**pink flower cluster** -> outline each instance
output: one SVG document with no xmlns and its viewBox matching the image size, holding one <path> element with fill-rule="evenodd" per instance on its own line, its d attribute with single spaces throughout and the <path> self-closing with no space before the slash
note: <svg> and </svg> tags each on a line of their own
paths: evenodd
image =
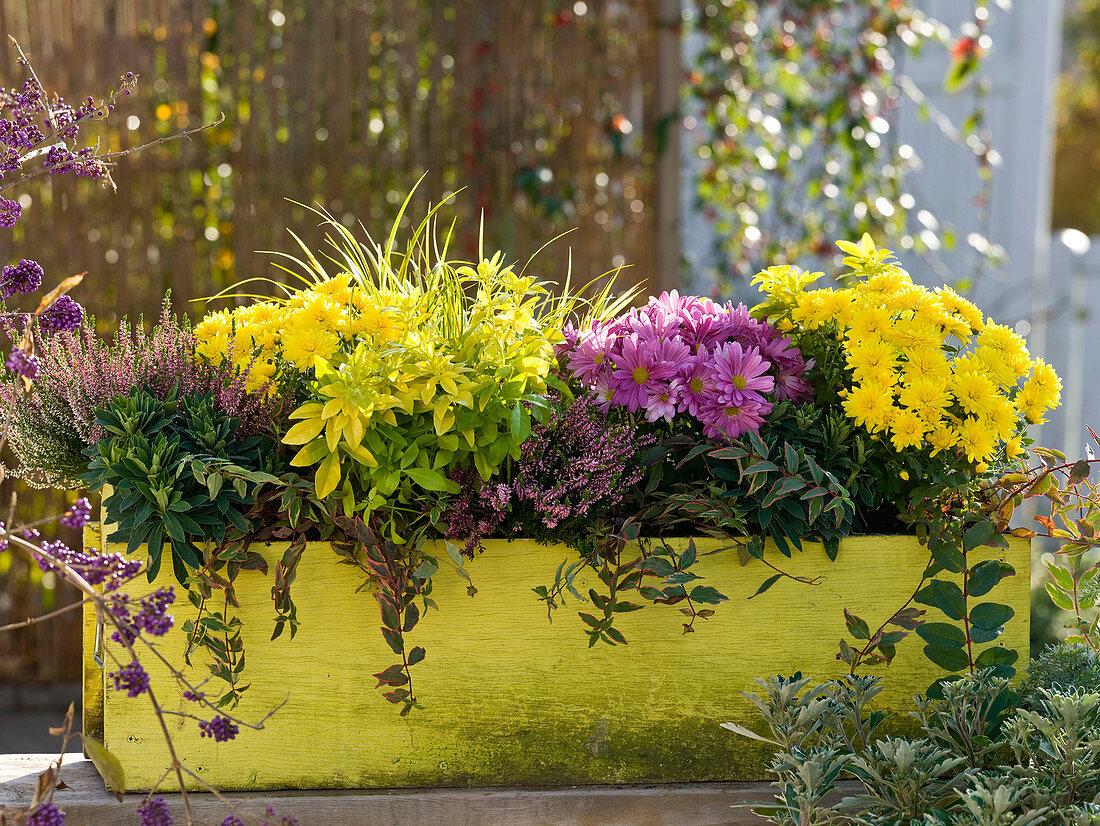
<svg viewBox="0 0 1100 826">
<path fill-rule="evenodd" d="M 757 431 L 777 400 L 809 400 L 812 391 L 803 376 L 808 366 L 798 349 L 772 325 L 753 319 L 745 305 L 718 305 L 706 298 L 679 295 L 675 290 L 651 299 L 647 307 L 632 310 L 612 320 L 577 330 L 569 324 L 564 331 L 566 339 L 557 349 L 558 358 L 573 376 L 596 393 L 605 408 L 624 406 L 631 412 L 642 411 L 648 421 L 671 421 L 678 415 L 687 415 L 702 423 L 707 438 L 735 438 L 746 432 Z"/>
</svg>

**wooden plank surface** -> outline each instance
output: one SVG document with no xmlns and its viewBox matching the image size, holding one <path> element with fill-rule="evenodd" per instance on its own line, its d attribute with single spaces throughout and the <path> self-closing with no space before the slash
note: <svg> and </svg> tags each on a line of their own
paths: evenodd
<svg viewBox="0 0 1100 826">
<path fill-rule="evenodd" d="M 724 720 L 759 728 L 759 716 L 741 692 L 755 690 L 754 677 L 801 671 L 819 682 L 844 672 L 835 655 L 847 607 L 876 627 L 911 597 L 928 557 L 913 538 L 878 536 L 846 539 L 835 564 L 814 544 L 788 561 L 776 552 L 771 558 L 793 573 L 820 578 L 810 585 L 786 579 L 761 596 L 749 599 L 771 570 L 757 564 L 741 569 L 736 552 L 704 539 L 696 571 L 730 597 L 710 619 L 685 636 L 679 612 L 658 606 L 625 615 L 620 623 L 629 645 L 589 649 L 575 603 L 557 611 L 552 624 L 529 589 L 552 580 L 554 569 L 571 551 L 524 542 L 487 541 L 485 553 L 467 565 L 479 593 L 471 599 L 462 580 L 444 564 L 432 591 L 441 611 L 427 614 L 405 642 L 426 647 L 427 659 L 413 669 L 414 687 L 425 708 L 403 718 L 377 694 L 372 676 L 395 659 L 380 638 L 378 610 L 372 595 L 353 593 L 361 578 L 324 544 L 311 544 L 303 556 L 293 590 L 302 626 L 295 639 L 271 641 L 270 579 L 245 571 L 238 580 L 250 688 L 236 714 L 254 721 L 287 700 L 262 731 L 242 730 L 237 742 L 222 745 L 200 738 L 196 720 L 178 715 L 168 720 L 177 750 L 202 777 L 220 789 L 413 787 L 766 780 L 767 747 L 719 728 Z M 147 703 L 108 689 L 104 696 L 104 742 L 122 760 L 132 788 L 148 788 L 168 765 L 165 747 Z M 910 700 L 941 673 L 923 657 L 919 639 L 900 644 L 878 707 L 898 711 L 901 725 L 909 725 Z M 1017 615 L 997 644 L 1028 650 L 1029 545 L 1016 539 L 1004 554 L 1020 574 L 1005 581 L 992 596 L 1014 607 Z M 171 679 L 163 668 L 149 668 L 168 712 L 211 715 L 171 691 Z M 174 631 L 159 646 L 168 659 L 180 663 L 184 636 Z M 601 584 L 587 571 L 577 577 L 581 592 Z M 178 625 L 189 613 L 182 597 L 173 608 Z M 262 550 L 273 560 L 282 555 L 281 545 Z M 166 572 L 157 585 L 171 584 Z"/>
<path fill-rule="evenodd" d="M 296 816 L 302 825 L 377 826 L 395 824 L 433 826 L 529 826 L 719 826 L 747 826 L 764 822 L 742 803 L 771 801 L 771 787 L 765 783 L 699 783 L 662 786 L 599 786 L 544 789 L 495 788 L 398 790 L 246 793 L 231 796 L 244 812 L 258 815 L 270 804 L 278 813 Z M 127 795 L 121 804 L 106 792 L 90 761 L 78 759 L 64 764 L 61 777 L 69 788 L 57 791 L 54 803 L 67 812 L 66 826 L 133 826 L 141 795 Z M 48 765 L 53 755 L 0 755 L 0 810 L 22 808 L 32 799 L 36 775 Z M 197 821 L 217 824 L 230 811 L 209 794 L 198 794 L 190 798 Z M 164 796 L 177 823 L 182 822 L 182 806 L 177 793 Z"/>
</svg>

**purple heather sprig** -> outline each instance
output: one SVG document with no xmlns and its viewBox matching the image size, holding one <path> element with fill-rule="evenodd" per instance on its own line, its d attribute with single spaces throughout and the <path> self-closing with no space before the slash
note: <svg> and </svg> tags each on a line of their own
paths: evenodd
<svg viewBox="0 0 1100 826">
<path fill-rule="evenodd" d="M 173 821 L 166 802 L 162 796 L 147 797 L 137 809 L 140 819 L 141 826 L 172 826 Z"/>
<path fill-rule="evenodd" d="M 66 815 L 52 803 L 44 802 L 35 807 L 26 820 L 25 826 L 64 826 Z"/>
<path fill-rule="evenodd" d="M 0 297 L 6 299 L 17 293 L 28 294 L 36 291 L 41 287 L 44 276 L 44 270 L 38 262 L 28 259 L 21 259 L 18 264 L 5 266 L 0 273 Z"/>
<path fill-rule="evenodd" d="M 637 457 L 656 441 L 652 435 L 639 435 L 633 423 L 607 416 L 596 395 L 582 395 L 565 407 L 554 412 L 546 425 L 535 425 L 514 467 L 514 478 L 510 485 L 494 481 L 484 482 L 475 470 L 455 470 L 450 477 L 461 486 L 448 514 L 448 538 L 465 541 L 465 552 L 471 556 L 483 539 L 501 530 L 510 517 L 518 521 L 526 511 L 543 530 L 559 529 L 566 520 L 589 518 L 596 510 L 609 511 L 621 502 L 627 489 L 639 481 L 643 472 Z M 516 524 L 504 529 L 518 531 L 535 526 Z"/>
<path fill-rule="evenodd" d="M 224 742 L 232 740 L 236 737 L 239 732 L 239 727 L 228 718 L 219 715 L 208 721 L 200 721 L 199 725 L 201 732 L 199 737 L 212 737 L 215 742 Z"/>
<path fill-rule="evenodd" d="M 60 523 L 66 527 L 75 530 L 80 530 L 90 521 L 91 515 L 91 506 L 89 500 L 85 497 L 81 497 L 75 501 L 60 519 Z"/>
<path fill-rule="evenodd" d="M 56 333 L 76 330 L 81 327 L 84 321 L 84 311 L 82 306 L 68 295 L 61 295 L 39 316 L 39 325 L 45 333 Z"/>
<path fill-rule="evenodd" d="M 732 438 L 759 428 L 777 400 L 806 400 L 812 391 L 803 376 L 808 367 L 798 349 L 773 326 L 753 318 L 744 305 L 718 305 L 708 299 L 681 295 L 674 291 L 651 299 L 647 307 L 631 310 L 617 318 L 578 330 L 566 326 L 565 340 L 555 351 L 571 374 L 599 398 L 605 410 L 615 406 L 643 412 L 647 421 L 672 421 L 679 415 L 699 420 L 708 438 Z"/>
<path fill-rule="evenodd" d="M 139 662 L 135 661 L 117 671 L 109 673 L 108 676 L 113 679 L 115 691 L 126 691 L 128 696 L 133 698 L 145 693 L 149 687 L 149 676 Z"/>
</svg>

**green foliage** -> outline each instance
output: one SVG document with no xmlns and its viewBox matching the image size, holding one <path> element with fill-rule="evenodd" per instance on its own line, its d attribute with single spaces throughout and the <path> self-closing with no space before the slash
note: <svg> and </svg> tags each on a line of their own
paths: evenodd
<svg viewBox="0 0 1100 826">
<path fill-rule="evenodd" d="M 127 553 L 133 553 L 143 544 L 148 544 L 148 577 L 151 582 L 159 572 L 165 542 L 169 542 L 175 578 L 184 585 L 193 571 L 203 566 L 204 552 L 195 544 L 216 545 L 225 541 L 230 525 L 245 533 L 251 527 L 243 512 L 253 501 L 256 487 L 279 480 L 263 470 L 262 436 L 236 439 L 237 421 L 214 408 L 210 396 L 185 397 L 178 401 L 174 392 L 163 402 L 144 390 L 135 390 L 127 398 L 119 398 L 97 412 L 97 421 L 108 435 L 84 451 L 91 461 L 82 479 L 93 491 L 110 484 L 115 490 L 104 502 L 108 521 L 117 526 L 107 540 L 127 542 Z"/>
<path fill-rule="evenodd" d="M 881 677 L 853 677 L 812 687 L 801 675 L 758 680 L 764 695 L 747 695 L 759 711 L 772 736 L 765 738 L 738 724 L 723 724 L 734 733 L 773 743 L 778 750 L 771 764 L 777 791 L 775 802 L 753 809 L 774 824 L 854 823 L 878 826 L 970 824 L 1009 825 L 1094 823 L 1100 808 L 1100 696 L 1071 686 L 1061 691 L 1037 690 L 1033 707 L 1023 707 L 1007 681 L 987 671 L 943 686 L 941 697 L 918 700 L 914 716 L 922 728 L 920 737 L 874 737 L 886 716 L 867 710 L 867 703 L 882 690 Z M 858 786 L 853 795 L 839 784 L 852 781 Z"/>
<path fill-rule="evenodd" d="M 914 235 L 907 234 L 907 212 L 918 206 L 906 178 L 920 165 L 910 148 L 890 139 L 898 106 L 910 103 L 945 127 L 944 134 L 975 151 L 977 183 L 987 198 L 993 155 L 984 125 L 983 98 L 988 84 L 976 75 L 988 46 L 989 4 L 982 0 L 956 40 L 945 25 L 926 16 L 919 3 L 895 0 L 803 0 L 787 3 L 723 0 L 693 3 L 692 25 L 700 44 L 688 87 L 689 112 L 698 119 L 700 139 L 694 147 L 701 161 L 697 185 L 698 205 L 714 220 L 722 258 L 718 278 L 727 285 L 750 274 L 760 261 L 779 264 L 830 256 L 832 239 L 870 234 L 924 254 L 953 246 L 955 231 L 948 225 Z M 944 85 L 949 94 L 971 86 L 974 104 L 957 129 L 899 69 L 909 52 L 950 45 L 955 40 Z M 982 255 L 992 258 L 1001 253 L 996 244 L 987 244 Z"/>
<path fill-rule="evenodd" d="M 8 371 L 0 391 L 4 431 L 11 440 L 13 449 L 20 460 L 20 466 L 11 470 L 12 475 L 25 481 L 33 487 L 71 490 L 78 488 L 80 476 L 87 471 L 87 460 L 82 452 L 86 444 L 75 424 L 73 413 L 64 394 L 53 387 L 42 384 L 35 385 L 33 394 L 24 391 L 21 378 Z"/>
<path fill-rule="evenodd" d="M 1037 657 L 1028 663 L 1026 675 L 1019 688 L 1024 703 L 1029 704 L 1038 696 L 1040 691 L 1061 692 L 1076 688 L 1089 693 L 1100 693 L 1100 654 L 1086 645 L 1079 643 L 1063 643 L 1047 646 Z"/>
</svg>

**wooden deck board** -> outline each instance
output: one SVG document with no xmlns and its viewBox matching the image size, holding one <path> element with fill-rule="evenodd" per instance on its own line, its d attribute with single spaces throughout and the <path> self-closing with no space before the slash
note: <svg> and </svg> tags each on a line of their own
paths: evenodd
<svg viewBox="0 0 1100 826">
<path fill-rule="evenodd" d="M 582 826 L 733 826 L 763 823 L 743 803 L 772 800 L 769 783 L 709 783 L 633 786 L 580 786 L 546 789 L 504 788 L 338 791 L 330 790 L 231 794 L 245 812 L 260 815 L 269 804 L 280 814 L 297 816 L 302 826 L 337 824 L 344 826 L 370 826 L 399 823 L 405 826 L 471 826 L 475 824 Z M 88 759 L 65 760 L 61 776 L 68 788 L 57 791 L 54 803 L 67 812 L 66 826 L 132 826 L 142 795 L 127 795 L 122 803 L 105 791 L 103 783 Z M 32 798 L 36 777 L 55 755 L 0 755 L 0 810 L 22 808 Z M 198 822 L 219 823 L 230 811 L 210 794 L 191 794 L 192 809 Z M 178 794 L 164 794 L 176 823 L 183 823 L 183 811 Z"/>
</svg>

